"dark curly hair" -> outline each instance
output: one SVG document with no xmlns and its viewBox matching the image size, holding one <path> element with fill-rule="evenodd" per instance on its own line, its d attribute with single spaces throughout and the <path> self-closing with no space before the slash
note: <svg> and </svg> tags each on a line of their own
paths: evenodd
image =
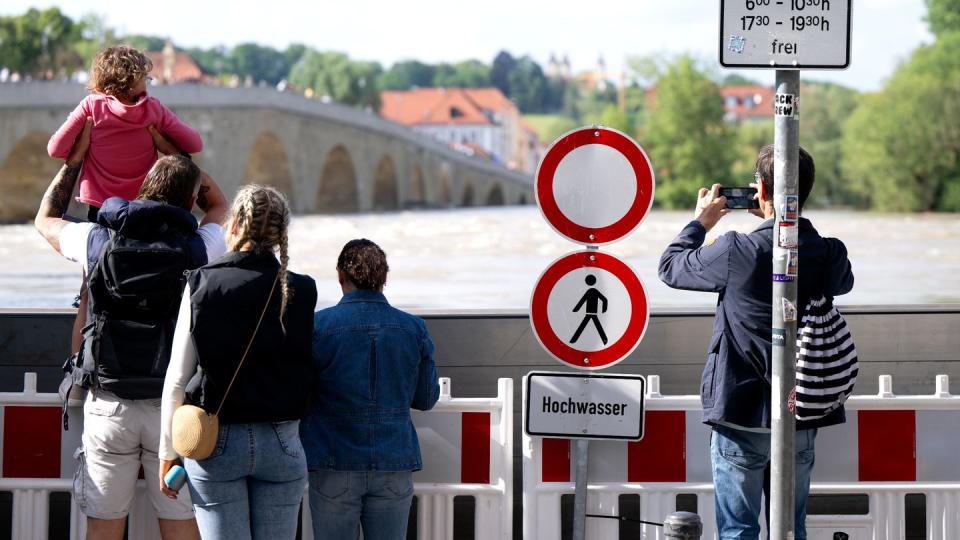
<svg viewBox="0 0 960 540">
<path fill-rule="evenodd" d="M 338 258 L 337 269 L 345 274 L 346 278 L 359 289 L 380 291 L 384 287 L 389 269 L 384 251 L 375 243 L 367 239 L 356 239 L 348 242 L 343 248 Z"/>
<path fill-rule="evenodd" d="M 94 91 L 124 99 L 131 98 L 131 93 L 136 84 L 148 76 L 153 67 L 152 61 L 142 52 L 129 46 L 119 45 L 104 49 L 97 54 L 92 63 L 89 89 Z"/>
</svg>

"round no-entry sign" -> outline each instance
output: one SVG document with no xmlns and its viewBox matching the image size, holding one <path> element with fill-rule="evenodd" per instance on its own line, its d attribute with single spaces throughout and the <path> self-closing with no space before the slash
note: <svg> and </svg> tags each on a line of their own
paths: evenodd
<svg viewBox="0 0 960 540">
<path fill-rule="evenodd" d="M 613 242 L 628 234 L 640 224 L 653 202 L 655 186 L 654 172 L 650 161 L 641 147 L 631 138 L 617 130 L 601 127 L 587 127 L 572 131 L 558 138 L 548 149 L 537 170 L 535 192 L 538 205 L 545 218 L 558 233 L 575 242 L 587 245 L 600 245 Z"/>
<path fill-rule="evenodd" d="M 533 291 L 530 312 L 533 331 L 541 345 L 555 358 L 566 365 L 585 370 L 595 370 L 612 366 L 628 356 L 640 342 L 647 326 L 649 315 L 646 293 L 641 280 L 629 266 L 617 257 L 593 250 L 585 250 L 568 254 L 553 262 L 540 277 Z"/>
</svg>

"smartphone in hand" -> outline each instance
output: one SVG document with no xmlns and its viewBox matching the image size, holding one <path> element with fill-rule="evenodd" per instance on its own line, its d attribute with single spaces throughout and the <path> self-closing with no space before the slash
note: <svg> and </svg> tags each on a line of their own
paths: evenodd
<svg viewBox="0 0 960 540">
<path fill-rule="evenodd" d="M 184 468 L 179 465 L 173 465 L 164 478 L 164 482 L 168 488 L 174 491 L 178 491 L 182 488 L 186 481 L 186 473 Z"/>
<path fill-rule="evenodd" d="M 754 187 L 721 187 L 718 195 L 727 198 L 725 208 L 730 209 L 759 209 L 759 201 L 755 198 L 757 191 Z"/>
</svg>

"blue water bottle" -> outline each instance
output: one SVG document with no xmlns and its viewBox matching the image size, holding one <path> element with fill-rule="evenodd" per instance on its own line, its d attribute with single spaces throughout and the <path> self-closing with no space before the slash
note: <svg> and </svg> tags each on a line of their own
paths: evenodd
<svg viewBox="0 0 960 540">
<path fill-rule="evenodd" d="M 175 491 L 179 491 L 183 486 L 186 481 L 186 473 L 184 468 L 179 465 L 174 465 L 164 477 L 164 481 L 167 487 Z"/>
</svg>

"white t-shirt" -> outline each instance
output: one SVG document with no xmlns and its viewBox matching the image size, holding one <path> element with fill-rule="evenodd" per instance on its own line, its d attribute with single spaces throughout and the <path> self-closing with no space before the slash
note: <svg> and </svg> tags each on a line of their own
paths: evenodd
<svg viewBox="0 0 960 540">
<path fill-rule="evenodd" d="M 94 223 L 84 222 L 82 223 L 70 223 L 61 230 L 59 237 L 61 252 L 68 260 L 86 265 L 88 240 L 89 235 L 95 225 Z M 205 247 L 208 263 L 220 258 L 226 251 L 225 237 L 223 228 L 218 223 L 208 223 L 198 228 L 197 233 L 202 239 Z"/>
</svg>

